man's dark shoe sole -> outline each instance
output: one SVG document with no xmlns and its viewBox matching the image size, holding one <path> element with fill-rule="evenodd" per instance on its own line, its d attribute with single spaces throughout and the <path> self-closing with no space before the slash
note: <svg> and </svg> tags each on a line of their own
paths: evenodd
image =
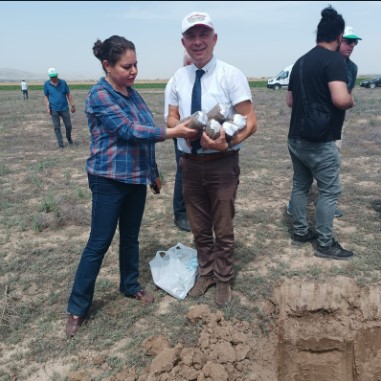
<svg viewBox="0 0 381 381">
<path fill-rule="evenodd" d="M 319 252 L 315 251 L 315 257 L 324 258 L 332 259 L 345 260 L 353 257 L 353 255 L 354 254 L 343 257 L 335 255 L 326 254 Z"/>
<path fill-rule="evenodd" d="M 353 255 L 353 253 L 348 255 L 342 255 L 326 254 L 317 250 L 315 250 L 314 255 L 315 256 L 317 257 L 329 259 L 344 260 L 350 259 Z"/>
</svg>

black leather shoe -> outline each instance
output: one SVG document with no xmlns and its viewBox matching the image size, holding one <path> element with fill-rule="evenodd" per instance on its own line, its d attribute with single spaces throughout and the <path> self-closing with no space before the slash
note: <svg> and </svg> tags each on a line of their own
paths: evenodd
<svg viewBox="0 0 381 381">
<path fill-rule="evenodd" d="M 181 230 L 189 232 L 191 231 L 189 223 L 190 222 L 186 219 L 188 218 L 181 217 L 179 218 L 174 220 L 175 225 Z"/>
</svg>

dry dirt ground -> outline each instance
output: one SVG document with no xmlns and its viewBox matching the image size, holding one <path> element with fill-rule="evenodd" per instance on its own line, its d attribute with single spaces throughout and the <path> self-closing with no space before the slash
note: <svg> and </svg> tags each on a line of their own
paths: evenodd
<svg viewBox="0 0 381 381">
<path fill-rule="evenodd" d="M 292 171 L 286 145 L 289 111 L 285 104 L 285 91 L 253 89 L 253 97 L 258 119 L 258 132 L 245 143 L 241 153 L 241 179 L 237 202 L 237 215 L 235 220 L 237 268 L 231 306 L 221 309 L 215 308 L 213 287 L 200 301 L 178 300 L 153 287 L 147 264 L 158 248 L 169 248 L 177 242 L 192 246 L 192 235 L 174 230 L 171 206 L 174 172 L 173 142 L 169 141 L 157 146 L 157 163 L 165 178 L 165 185 L 159 197 L 149 194 L 141 233 L 142 275 L 145 284 L 155 293 L 156 303 L 152 309 L 145 311 L 134 302 L 113 296 L 118 283 L 117 258 L 118 242 L 113 243 L 98 280 L 107 289 L 97 291 L 93 316 L 71 344 L 64 336 L 66 299 L 80 253 L 69 246 L 67 239 L 79 241 L 78 248 L 85 244 L 88 235 L 90 200 L 72 209 L 69 202 L 61 206 L 59 223 L 50 215 L 45 215 L 44 226 L 39 233 L 27 226 L 20 234 L 10 234 L 3 218 L 0 233 L 0 248 L 2 261 L 21 251 L 19 247 L 33 241 L 33 248 L 49 246 L 52 257 L 57 247 L 66 255 L 56 277 L 67 269 L 59 286 L 63 290 L 55 304 L 45 306 L 53 311 L 53 326 L 41 339 L 45 361 L 36 361 L 37 355 L 27 357 L 21 354 L 36 335 L 32 322 L 25 320 L 31 329 L 20 342 L 9 340 L 10 320 L 17 317 L 8 314 L 10 302 L 21 303 L 19 296 L 48 295 L 54 284 L 45 285 L 36 281 L 26 289 L 9 288 L 11 273 L 1 273 L 0 328 L 4 339 L 0 344 L 0 380 L 27 381 L 90 381 L 94 380 L 129 381 L 381 381 L 381 293 L 379 248 L 381 207 L 380 164 L 381 122 L 380 92 L 355 88 L 357 108 L 347 113 L 346 130 L 341 154 L 343 194 L 339 205 L 345 216 L 335 220 L 335 232 L 343 246 L 356 252 L 355 258 L 349 261 L 332 261 L 316 258 L 310 244 L 300 247 L 292 246 L 290 239 L 291 218 L 284 213 L 290 190 Z M 87 189 L 84 164 L 88 151 L 88 137 L 85 118 L 79 112 L 73 116 L 75 148 L 57 152 L 49 119 L 41 112 L 25 109 L 32 117 L 16 118 L 14 128 L 24 129 L 19 147 L 10 149 L 11 133 L 6 130 L 10 122 L 1 122 L 1 164 L 10 170 L 10 174 L 1 176 L 3 196 L 9 188 L 23 187 L 26 168 L 41 155 L 40 159 L 65 155 L 65 164 L 72 163 L 70 178 L 80 188 Z M 146 359 L 142 368 L 123 361 L 116 367 L 109 359 L 122 358 L 127 344 L 133 338 L 140 342 L 136 350 Z M 162 92 L 141 92 L 154 114 L 158 124 L 162 124 Z M 128 318 L 129 309 L 138 317 L 121 338 L 117 335 L 117 321 Z M 21 202 L 20 208 L 26 211 L 41 201 L 37 192 Z M 103 331 L 108 331 L 110 344 L 100 347 L 97 342 Z M 313 186 L 309 208 L 309 220 L 313 221 L 313 201 L 318 195 Z M 84 100 L 85 92 L 73 92 L 77 105 Z M 42 146 L 40 152 L 27 148 L 31 143 Z M 70 176 L 62 169 L 59 182 Z M 169 331 L 175 330 L 180 333 L 174 337 Z M 62 356 L 54 355 L 59 346 Z M 49 357 L 49 344 L 54 349 Z M 65 217 L 74 223 L 61 221 Z M 50 171 L 54 183 L 58 181 Z M 110 292 L 107 281 L 113 285 Z"/>
</svg>

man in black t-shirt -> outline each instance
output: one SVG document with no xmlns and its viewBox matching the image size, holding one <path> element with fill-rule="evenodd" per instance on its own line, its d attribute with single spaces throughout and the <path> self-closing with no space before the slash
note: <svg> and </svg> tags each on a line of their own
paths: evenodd
<svg viewBox="0 0 381 381">
<path fill-rule="evenodd" d="M 294 170 L 291 200 L 293 211 L 293 242 L 303 243 L 317 239 L 317 244 L 314 256 L 337 259 L 345 259 L 352 256 L 353 252 L 344 249 L 333 237 L 333 220 L 337 200 L 341 192 L 341 188 L 339 176 L 340 170 L 340 157 L 334 141 L 341 139 L 341 131 L 345 115 L 345 110 L 353 107 L 353 99 L 346 87 L 347 78 L 344 58 L 337 52 L 340 46 L 345 25 L 343 18 L 330 6 L 321 11 L 322 18 L 319 23 L 317 31 L 316 46 L 296 61 L 291 73 L 287 96 L 287 103 L 292 109 L 288 139 L 288 147 Z M 302 138 L 301 129 L 302 119 L 307 118 L 302 100 L 302 93 L 301 80 L 303 85 L 305 95 L 310 104 L 315 103 L 330 111 L 331 116 L 328 131 L 319 141 Z M 311 230 L 308 225 L 306 204 L 309 191 L 315 178 L 319 191 L 319 197 L 316 205 L 315 220 L 316 233 Z M 303 69 L 299 68 L 303 57 Z"/>
</svg>

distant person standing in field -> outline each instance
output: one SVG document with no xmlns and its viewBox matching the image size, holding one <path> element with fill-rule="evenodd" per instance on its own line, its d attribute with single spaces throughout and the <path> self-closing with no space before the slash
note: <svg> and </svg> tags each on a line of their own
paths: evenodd
<svg viewBox="0 0 381 381">
<path fill-rule="evenodd" d="M 26 81 L 23 79 L 20 84 L 21 86 L 21 90 L 23 95 L 23 99 L 26 100 L 28 100 L 28 87 Z"/>
<path fill-rule="evenodd" d="M 174 190 L 173 197 L 173 202 L 174 222 L 177 227 L 181 230 L 189 232 L 191 231 L 189 223 L 186 212 L 186 209 L 183 197 L 183 191 L 182 172 L 179 166 L 179 161 L 182 155 L 182 151 L 179 150 L 177 146 L 177 138 L 173 138 L 174 143 L 176 163 L 176 170 Z M 165 91 L 165 97 L 164 116 L 166 123 L 168 116 L 168 103 L 173 77 L 168 81 Z M 193 63 L 192 57 L 185 51 L 183 58 L 183 66 L 187 66 Z"/>
<path fill-rule="evenodd" d="M 59 148 L 65 148 L 61 131 L 60 118 L 62 118 L 65 127 L 67 140 L 69 145 L 73 144 L 71 133 L 72 133 L 72 126 L 69 108 L 69 102 L 71 110 L 73 114 L 76 110 L 75 106 L 69 87 L 66 82 L 67 81 L 58 78 L 58 74 L 55 68 L 51 68 L 47 71 L 50 78 L 44 84 L 44 92 L 47 111 L 51 116 L 55 134 Z"/>
</svg>

